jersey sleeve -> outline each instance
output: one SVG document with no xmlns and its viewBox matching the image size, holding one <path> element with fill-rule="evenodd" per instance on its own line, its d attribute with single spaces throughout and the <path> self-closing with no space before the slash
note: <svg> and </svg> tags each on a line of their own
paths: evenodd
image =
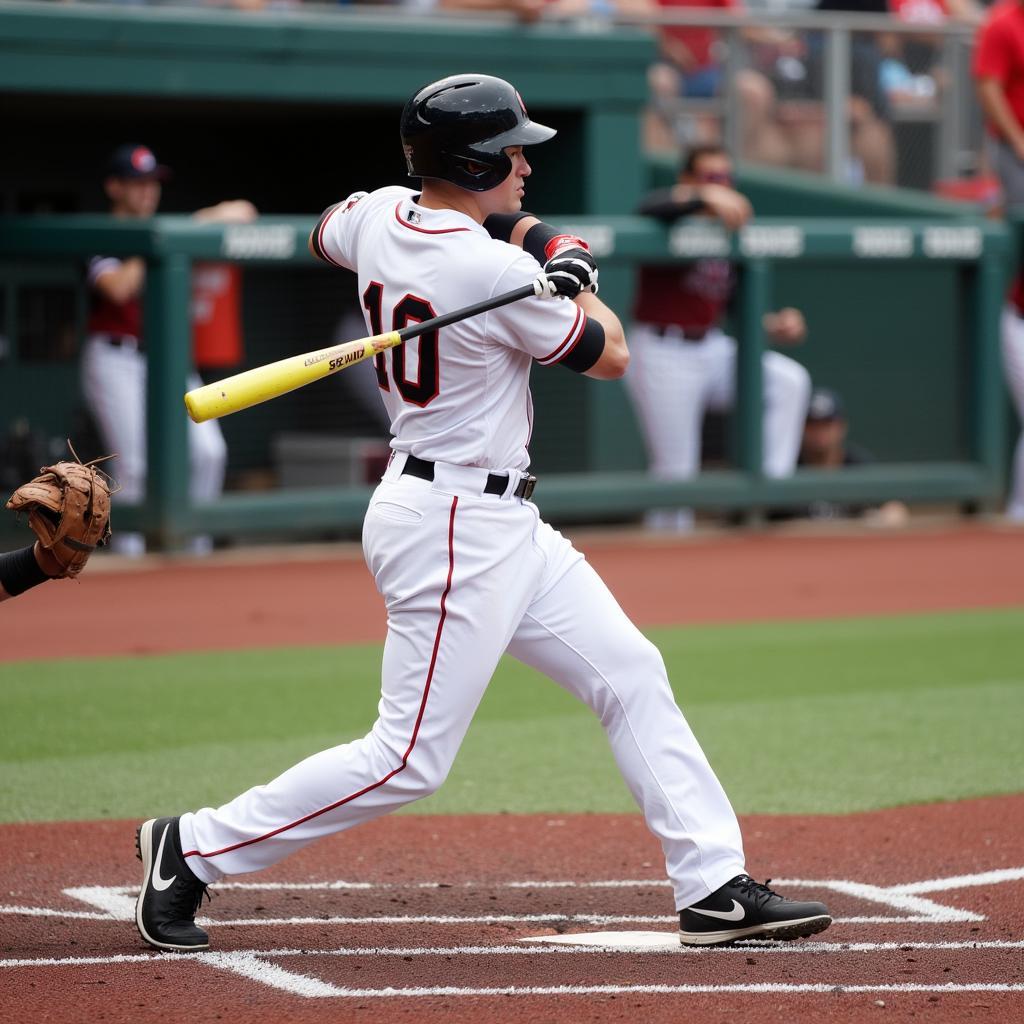
<svg viewBox="0 0 1024 1024">
<path fill-rule="evenodd" d="M 571 353 L 582 337 L 587 321 L 586 315 L 577 304 L 564 297 L 549 299 L 528 297 L 490 312 L 485 327 L 488 335 L 500 343 L 525 352 L 543 365 L 552 365 L 561 362 Z M 541 270 L 536 261 L 525 252 L 513 261 L 496 282 L 494 295 L 514 289 L 532 281 Z"/>
<path fill-rule="evenodd" d="M 1010 47 L 1007 44 L 1006 34 L 999 22 L 991 22 L 983 27 L 978 36 L 973 61 L 973 75 L 977 78 L 991 78 L 1005 84 L 1009 77 L 1013 61 Z"/>
<path fill-rule="evenodd" d="M 356 223 L 359 218 L 356 212 L 361 201 L 369 194 L 365 192 L 355 192 L 344 200 L 327 208 L 320 217 L 310 237 L 313 250 L 320 259 L 335 266 L 351 270 L 355 270 L 355 237 L 357 232 Z"/>
<path fill-rule="evenodd" d="M 87 267 L 86 276 L 87 283 L 90 287 L 94 287 L 99 277 L 108 272 L 119 269 L 122 265 L 122 261 L 115 257 L 95 256 L 90 259 Z"/>
</svg>

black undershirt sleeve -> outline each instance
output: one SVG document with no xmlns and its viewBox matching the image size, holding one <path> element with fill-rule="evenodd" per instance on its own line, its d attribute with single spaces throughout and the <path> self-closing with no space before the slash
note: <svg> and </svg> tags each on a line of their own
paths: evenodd
<svg viewBox="0 0 1024 1024">
<path fill-rule="evenodd" d="M 647 216 L 666 221 L 670 221 L 702 211 L 704 207 L 703 201 L 697 198 L 682 203 L 672 197 L 672 190 L 667 188 L 655 191 L 647 195 L 638 207 L 636 212 L 640 215 Z"/>
<path fill-rule="evenodd" d="M 577 373 L 584 373 L 596 363 L 602 354 L 605 346 L 605 333 L 602 325 L 593 318 L 588 318 L 578 341 L 564 358 L 558 363 Z"/>
<path fill-rule="evenodd" d="M 18 596 L 33 587 L 51 579 L 40 567 L 35 557 L 34 544 L 15 552 L 0 554 L 0 586 L 12 597 Z"/>
<path fill-rule="evenodd" d="M 521 211 L 516 213 L 504 214 L 491 214 L 485 220 L 483 225 L 492 238 L 508 243 L 513 229 L 520 220 L 534 215 Z"/>
</svg>

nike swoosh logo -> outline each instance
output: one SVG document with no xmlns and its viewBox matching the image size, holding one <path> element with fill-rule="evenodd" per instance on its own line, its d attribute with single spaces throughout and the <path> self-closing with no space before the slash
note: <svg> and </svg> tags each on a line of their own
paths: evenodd
<svg viewBox="0 0 1024 1024">
<path fill-rule="evenodd" d="M 172 876 L 168 879 L 164 879 L 160 874 L 160 867 L 163 852 L 169 826 L 169 823 L 165 828 L 163 832 L 154 862 L 151 877 L 151 883 L 154 889 L 162 891 L 166 889 L 176 881 L 176 875 Z"/>
<path fill-rule="evenodd" d="M 693 907 L 689 908 L 693 912 L 705 916 L 711 917 L 728 921 L 738 922 L 743 920 L 745 916 L 745 912 L 743 908 L 736 900 L 732 900 L 733 908 L 729 911 L 724 911 L 704 910 Z"/>
</svg>

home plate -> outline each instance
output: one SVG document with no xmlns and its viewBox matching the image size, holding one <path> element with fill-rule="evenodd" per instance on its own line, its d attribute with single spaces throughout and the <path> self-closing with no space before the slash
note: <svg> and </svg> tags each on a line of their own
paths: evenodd
<svg viewBox="0 0 1024 1024">
<path fill-rule="evenodd" d="M 604 932 L 561 934 L 520 938 L 522 942 L 550 944 L 565 944 L 612 949 L 657 950 L 681 949 L 677 932 L 627 931 L 616 931 Z"/>
</svg>

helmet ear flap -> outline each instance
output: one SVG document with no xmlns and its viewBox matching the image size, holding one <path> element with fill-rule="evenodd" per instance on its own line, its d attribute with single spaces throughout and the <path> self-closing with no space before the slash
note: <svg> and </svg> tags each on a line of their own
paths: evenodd
<svg viewBox="0 0 1024 1024">
<path fill-rule="evenodd" d="M 496 153 L 487 153 L 453 154 L 449 156 L 452 173 L 449 180 L 462 187 L 477 191 L 487 191 L 502 183 L 512 171 L 512 161 L 502 150 Z"/>
</svg>

